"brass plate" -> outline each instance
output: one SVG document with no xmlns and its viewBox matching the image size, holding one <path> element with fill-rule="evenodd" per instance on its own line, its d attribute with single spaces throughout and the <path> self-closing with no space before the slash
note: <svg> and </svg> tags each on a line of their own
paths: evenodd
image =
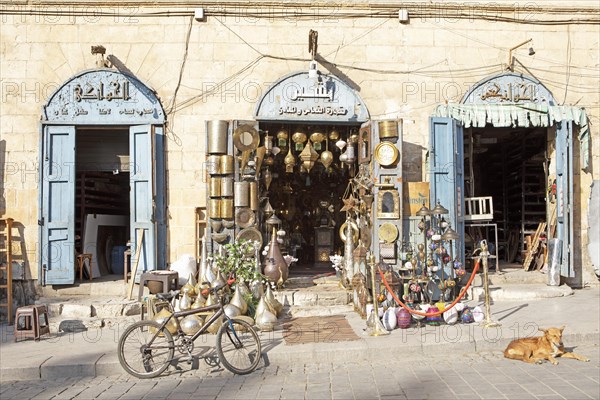
<svg viewBox="0 0 600 400">
<path fill-rule="evenodd" d="M 385 241 L 387 243 L 391 243 L 395 241 L 398 237 L 399 233 L 397 226 L 391 223 L 385 223 L 380 226 L 379 233 L 379 237 Z"/>
<path fill-rule="evenodd" d="M 380 142 L 376 147 L 374 153 L 375 158 L 381 166 L 389 166 L 393 165 L 398 162 L 399 158 L 399 152 L 397 148 L 393 143 L 389 142 Z"/>
<path fill-rule="evenodd" d="M 241 240 L 245 240 L 253 242 L 255 241 L 259 242 L 259 248 L 262 248 L 263 244 L 263 239 L 261 234 L 259 230 L 253 227 L 249 228 L 246 228 L 241 230 L 238 234 L 236 238 L 237 241 Z"/>
<path fill-rule="evenodd" d="M 241 151 L 250 151 L 256 149 L 259 143 L 260 139 L 259 135 L 256 129 L 250 125 L 244 124 L 235 129 L 233 136 L 233 140 L 235 147 Z"/>
<path fill-rule="evenodd" d="M 246 228 L 254 225 L 255 221 L 255 214 L 250 208 L 244 207 L 236 210 L 235 220 L 237 225 L 241 228 Z"/>
</svg>

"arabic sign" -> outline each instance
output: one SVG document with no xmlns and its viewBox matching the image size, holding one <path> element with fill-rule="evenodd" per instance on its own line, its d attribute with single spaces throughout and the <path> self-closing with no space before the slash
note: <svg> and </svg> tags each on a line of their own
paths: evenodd
<svg viewBox="0 0 600 400">
<path fill-rule="evenodd" d="M 506 73 L 487 78 L 475 84 L 463 98 L 461 103 L 466 104 L 474 103 L 479 104 L 521 104 L 528 103 L 554 105 L 554 99 L 551 93 L 545 86 L 535 79 L 528 76 L 512 73 Z"/>
<path fill-rule="evenodd" d="M 369 118 L 369 113 L 359 95 L 345 83 L 334 75 L 319 74 L 317 78 L 310 78 L 307 72 L 297 72 L 284 77 L 272 85 L 258 102 L 255 113 L 255 119 L 264 121 L 275 120 L 291 122 L 295 121 L 324 122 L 328 123 L 333 122 L 366 122 Z"/>
<path fill-rule="evenodd" d="M 164 113 L 160 102 L 153 91 L 134 77 L 115 71 L 102 69 L 83 72 L 72 78 L 60 87 L 51 97 L 44 109 L 43 120 L 49 122 L 67 122 L 71 124 L 127 124 L 164 123 Z"/>
</svg>

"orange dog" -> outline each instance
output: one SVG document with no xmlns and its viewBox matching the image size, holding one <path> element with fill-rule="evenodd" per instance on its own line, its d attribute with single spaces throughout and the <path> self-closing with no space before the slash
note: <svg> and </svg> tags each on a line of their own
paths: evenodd
<svg viewBox="0 0 600 400">
<path fill-rule="evenodd" d="M 521 360 L 530 363 L 541 363 L 546 359 L 556 366 L 558 363 L 556 357 L 570 358 L 586 362 L 590 361 L 588 358 L 571 352 L 567 352 L 564 347 L 562 341 L 564 326 L 560 328 L 538 329 L 545 334 L 541 337 L 523 338 L 513 340 L 508 346 L 504 352 L 504 357 L 512 359 Z"/>
</svg>

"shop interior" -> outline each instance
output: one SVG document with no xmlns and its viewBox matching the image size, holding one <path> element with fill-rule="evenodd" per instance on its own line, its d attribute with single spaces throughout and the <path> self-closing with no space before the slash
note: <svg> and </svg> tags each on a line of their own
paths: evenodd
<svg viewBox="0 0 600 400">
<path fill-rule="evenodd" d="M 348 142 L 356 152 L 356 145 L 351 143 L 353 135 L 357 136 L 359 125 L 339 125 L 260 123 L 260 130 L 264 140 L 268 136 L 272 137 L 274 147 L 280 149 L 272 159 L 272 165 L 268 165 L 273 179 L 267 189 L 261 196 L 267 198 L 276 215 L 281 221 L 278 227 L 286 232 L 281 248 L 283 254 L 288 254 L 299 259 L 290 270 L 291 275 L 312 275 L 320 273 L 332 272 L 329 255 L 343 254 L 343 243 L 338 234 L 339 229 L 346 219 L 345 212 L 340 211 L 343 205 L 342 199 L 348 186 L 349 181 L 357 171 L 358 165 L 355 159 L 344 157 Z M 303 164 L 302 159 L 315 161 Z M 310 166 L 310 170 L 305 169 L 304 165 Z"/>
<path fill-rule="evenodd" d="M 547 186 L 548 178 L 547 130 L 543 128 L 483 128 L 466 130 L 464 138 L 465 154 L 464 164 L 465 170 L 465 202 L 471 198 L 492 197 L 492 213 L 486 213 L 491 210 L 480 209 L 474 204 L 485 204 L 471 202 L 472 210 L 466 203 L 465 222 L 465 243 L 468 255 L 478 241 L 484 239 L 497 246 L 499 262 L 508 267 L 517 263 L 521 267 L 532 237 L 538 230 L 545 235 Z M 556 222 L 548 221 L 550 233 L 555 228 Z M 498 240 L 495 240 L 494 226 L 488 224 L 496 224 Z M 491 260 L 489 268 L 494 268 L 495 262 Z M 495 255 L 495 248 L 490 248 L 491 255 Z"/>
<path fill-rule="evenodd" d="M 129 192 L 129 130 L 125 128 L 114 128 L 107 129 L 93 128 L 78 129 L 76 135 L 76 150 L 75 229 L 76 241 L 75 246 L 77 254 L 84 253 L 92 254 L 92 263 L 94 277 L 112 274 L 123 276 L 124 254 L 129 236 L 130 197 Z M 89 274 L 88 270 L 84 268 L 84 275 Z"/>
</svg>

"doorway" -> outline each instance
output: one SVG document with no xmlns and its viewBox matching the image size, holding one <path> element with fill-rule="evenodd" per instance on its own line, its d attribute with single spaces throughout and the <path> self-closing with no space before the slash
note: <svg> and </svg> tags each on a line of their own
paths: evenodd
<svg viewBox="0 0 600 400">
<path fill-rule="evenodd" d="M 123 276 L 124 267 L 124 255 L 129 237 L 130 199 L 129 127 L 77 127 L 76 132 L 75 161 L 76 165 L 75 214 L 75 248 L 78 253 L 91 253 L 93 257 L 93 278 L 115 274 L 119 278 Z M 84 269 L 84 273 L 90 273 Z"/>
<path fill-rule="evenodd" d="M 490 253 L 494 255 L 497 246 L 499 261 L 506 267 L 516 267 L 523 268 L 522 264 L 535 232 L 542 232 L 544 238 L 547 230 L 553 236 L 556 228 L 556 221 L 547 221 L 548 176 L 549 160 L 547 147 L 548 133 L 547 128 L 485 128 L 465 129 L 464 139 L 465 147 L 465 200 L 466 204 L 465 243 L 468 252 L 473 249 L 480 240 L 485 239 L 495 247 L 490 248 Z M 479 220 L 474 216 L 469 223 L 469 199 L 491 197 L 491 208 L 493 212 Z M 497 227 L 497 243 L 493 231 L 493 227 Z M 470 210 L 475 213 L 486 210 Z M 497 263 L 490 262 L 491 269 Z"/>
<path fill-rule="evenodd" d="M 286 232 L 281 248 L 283 255 L 288 254 L 299 259 L 290 270 L 290 276 L 310 276 L 333 272 L 329 256 L 344 253 L 344 244 L 339 235 L 339 230 L 346 219 L 346 213 L 340 210 L 343 206 L 343 200 L 350 180 L 358 171 L 356 144 L 360 124 L 353 125 L 260 123 L 260 129 L 263 133 L 263 142 L 268 135 L 273 141 L 273 146 L 279 149 L 269 162 L 272 179 L 266 191 L 265 196 L 280 221 L 277 227 Z M 313 154 L 314 162 L 303 163 L 301 158 L 306 154 Z M 348 146 L 353 148 L 348 152 Z"/>
</svg>

